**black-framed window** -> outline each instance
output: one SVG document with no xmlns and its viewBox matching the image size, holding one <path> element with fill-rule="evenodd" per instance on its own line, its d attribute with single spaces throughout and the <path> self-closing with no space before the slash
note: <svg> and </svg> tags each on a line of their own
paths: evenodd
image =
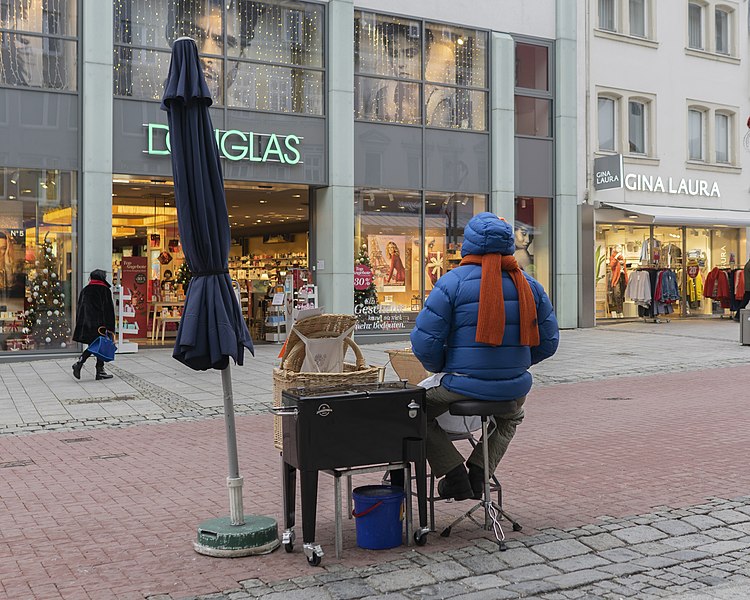
<svg viewBox="0 0 750 600">
<path fill-rule="evenodd" d="M 114 95 L 158 101 L 161 97 L 170 59 L 170 47 L 174 40 L 182 36 L 193 37 L 198 45 L 204 72 L 215 103 L 234 108 L 286 113 L 323 115 L 325 76 L 324 49 L 324 8 L 321 4 L 292 1 L 279 3 L 244 0 L 115 0 L 114 19 Z"/>
<path fill-rule="evenodd" d="M 0 5 L 0 85 L 63 91 L 77 91 L 77 0 L 1 0 Z"/>
<path fill-rule="evenodd" d="M 355 118 L 363 120 L 426 126 L 431 127 L 483 131 L 487 130 L 488 67 L 488 33 L 483 31 L 355 10 L 354 36 L 355 82 Z"/>
</svg>

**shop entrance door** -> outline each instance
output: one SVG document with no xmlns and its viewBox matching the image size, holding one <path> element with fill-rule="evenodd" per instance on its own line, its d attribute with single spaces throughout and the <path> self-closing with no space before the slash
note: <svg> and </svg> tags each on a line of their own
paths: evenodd
<svg viewBox="0 0 750 600">
<path fill-rule="evenodd" d="M 228 213 L 232 236 L 229 258 L 229 274 L 239 287 L 242 311 L 255 342 L 283 342 L 287 333 L 287 313 L 317 303 L 317 294 L 309 267 L 310 229 L 310 194 L 307 186 L 226 181 L 225 186 Z M 181 249 L 172 181 L 118 175 L 113 182 L 113 274 L 124 285 L 122 330 L 128 339 L 147 345 L 171 345 L 177 330 L 191 274 Z M 285 301 L 274 303 L 274 294 L 281 294 Z"/>
</svg>

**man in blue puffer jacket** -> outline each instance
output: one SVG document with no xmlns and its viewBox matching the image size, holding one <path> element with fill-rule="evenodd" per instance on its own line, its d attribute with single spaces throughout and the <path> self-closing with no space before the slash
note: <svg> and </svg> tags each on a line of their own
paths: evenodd
<svg viewBox="0 0 750 600">
<path fill-rule="evenodd" d="M 523 404 L 533 382 L 528 367 L 554 355 L 559 341 L 558 324 L 550 301 L 541 284 L 519 269 L 514 257 L 514 232 L 510 224 L 491 213 L 484 212 L 474 216 L 465 227 L 461 266 L 449 271 L 437 281 L 416 321 L 411 340 L 414 353 L 428 371 L 444 374 L 440 385 L 427 391 L 427 455 L 433 474 L 438 477 L 445 475 L 438 485 L 439 496 L 459 500 L 482 497 L 483 463 L 481 444 L 475 448 L 467 461 L 468 473 L 463 458 L 437 423 L 435 418 L 447 411 L 452 402 L 467 399 L 515 402 L 516 411 L 496 417 L 497 426 L 489 437 L 488 449 L 490 474 L 494 472 L 524 415 Z"/>
</svg>

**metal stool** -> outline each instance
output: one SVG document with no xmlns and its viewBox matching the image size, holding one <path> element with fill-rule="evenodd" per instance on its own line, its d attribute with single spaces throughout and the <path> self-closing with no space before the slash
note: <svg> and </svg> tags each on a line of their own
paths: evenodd
<svg viewBox="0 0 750 600">
<path fill-rule="evenodd" d="M 484 471 L 483 484 L 483 498 L 468 511 L 459 517 L 441 532 L 441 537 L 448 537 L 453 527 L 463 520 L 468 518 L 485 529 L 493 531 L 501 551 L 506 551 L 505 535 L 499 522 L 502 517 L 508 520 L 512 525 L 514 531 L 520 531 L 523 527 L 502 509 L 502 488 L 498 480 L 493 486 L 494 474 L 489 472 L 487 443 L 488 437 L 488 425 L 490 417 L 511 413 L 517 410 L 516 402 L 507 401 L 462 400 L 450 404 L 449 409 L 450 414 L 460 416 L 480 416 L 482 424 L 482 444 Z M 485 516 L 484 523 L 477 521 L 473 514 L 480 508 L 484 508 Z M 497 491 L 498 497 L 497 503 L 493 501 L 491 496 L 493 491 Z"/>
</svg>

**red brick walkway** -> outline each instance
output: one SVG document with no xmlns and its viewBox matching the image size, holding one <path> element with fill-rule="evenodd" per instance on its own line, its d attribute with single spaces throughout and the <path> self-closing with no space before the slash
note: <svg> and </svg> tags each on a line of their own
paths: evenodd
<svg viewBox="0 0 750 600">
<path fill-rule="evenodd" d="M 150 594 L 173 593 L 176 597 L 235 588 L 238 580 L 259 577 L 271 581 L 320 571 L 308 566 L 300 551 L 229 560 L 204 557 L 191 550 L 196 527 L 201 520 L 227 513 L 225 437 L 223 421 L 215 420 L 0 438 L 0 463 L 32 460 L 32 465 L 0 468 L 0 596 L 15 600 L 58 598 L 72 599 L 141 598 Z M 569 527 L 594 522 L 601 515 L 623 516 L 646 512 L 656 505 L 688 506 L 711 496 L 736 497 L 750 491 L 750 469 L 746 468 L 748 412 L 747 391 L 750 387 L 750 369 L 740 368 L 556 386 L 535 391 L 527 404 L 527 418 L 502 465 L 506 506 L 525 525 L 523 535 L 543 527 Z M 246 480 L 246 512 L 280 517 L 279 455 L 272 449 L 272 420 L 266 417 L 239 417 L 240 465 Z M 318 539 L 327 551 L 324 564 L 334 564 L 331 479 L 321 476 Z M 343 565 L 362 565 L 394 559 L 403 549 L 370 553 L 354 547 L 353 522 L 348 522 Z M 431 535 L 424 551 L 446 550 L 482 533 L 465 525 L 447 539 Z M 441 503 L 437 526 L 444 525 L 468 503 Z M 83 436 L 91 441 L 65 442 Z"/>
</svg>

